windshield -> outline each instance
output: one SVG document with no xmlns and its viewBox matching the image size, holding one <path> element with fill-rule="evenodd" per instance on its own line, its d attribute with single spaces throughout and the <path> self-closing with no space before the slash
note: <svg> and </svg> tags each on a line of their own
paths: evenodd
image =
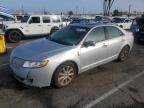
<svg viewBox="0 0 144 108">
<path fill-rule="evenodd" d="M 82 40 L 89 30 L 89 28 L 74 26 L 68 26 L 64 28 L 60 30 L 59 30 L 51 35 L 50 40 L 56 42 L 60 44 L 68 45 L 73 46 L 71 45 L 76 45 L 77 44 Z"/>
<path fill-rule="evenodd" d="M 30 16 L 25 16 L 21 18 L 21 23 L 26 23 L 28 21 L 29 17 Z"/>
</svg>

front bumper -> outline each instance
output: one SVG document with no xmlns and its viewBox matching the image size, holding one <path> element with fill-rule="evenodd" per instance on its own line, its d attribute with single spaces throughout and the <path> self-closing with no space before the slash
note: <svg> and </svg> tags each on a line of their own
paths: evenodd
<svg viewBox="0 0 144 108">
<path fill-rule="evenodd" d="M 52 73 L 48 71 L 48 66 L 42 68 L 38 68 L 32 69 L 24 68 L 20 67 L 22 68 L 17 68 L 10 64 L 10 68 L 11 67 L 13 71 L 13 75 L 17 80 L 26 85 L 36 87 L 41 87 L 39 88 L 43 87 L 50 86 L 51 83 Z"/>
</svg>

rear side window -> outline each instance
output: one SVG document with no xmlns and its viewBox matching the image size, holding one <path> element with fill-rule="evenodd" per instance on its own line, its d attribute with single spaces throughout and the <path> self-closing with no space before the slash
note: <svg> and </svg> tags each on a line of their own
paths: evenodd
<svg viewBox="0 0 144 108">
<path fill-rule="evenodd" d="M 32 17 L 30 21 L 30 23 L 40 23 L 40 17 Z"/>
<path fill-rule="evenodd" d="M 50 17 L 43 17 L 43 23 L 50 23 Z"/>
<path fill-rule="evenodd" d="M 60 18 L 58 17 L 53 17 L 52 19 L 53 23 L 59 23 L 60 22 Z"/>
<path fill-rule="evenodd" d="M 108 39 L 111 39 L 119 37 L 123 35 L 124 35 L 122 31 L 121 32 L 118 28 L 110 26 L 109 26 L 107 27 L 106 28 L 106 33 L 108 37 Z"/>
<path fill-rule="evenodd" d="M 100 27 L 93 29 L 89 34 L 86 40 L 87 42 L 90 41 L 98 42 L 103 41 L 106 39 L 105 36 L 104 28 L 103 27 Z"/>
</svg>

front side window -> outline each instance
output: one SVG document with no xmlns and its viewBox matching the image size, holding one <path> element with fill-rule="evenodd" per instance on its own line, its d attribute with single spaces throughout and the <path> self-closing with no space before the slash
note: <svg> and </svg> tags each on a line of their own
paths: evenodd
<svg viewBox="0 0 144 108">
<path fill-rule="evenodd" d="M 40 23 L 40 17 L 32 17 L 30 21 L 30 23 Z"/>
<path fill-rule="evenodd" d="M 50 23 L 50 17 L 43 17 L 43 23 Z"/>
<path fill-rule="evenodd" d="M 86 37 L 86 42 L 91 41 L 97 42 L 104 41 L 106 39 L 105 36 L 104 28 L 103 27 L 99 27 L 97 28 L 96 28 L 89 33 L 87 39 Z"/>
<path fill-rule="evenodd" d="M 20 21 L 21 21 L 22 17 L 23 16 L 16 16 L 17 20 Z"/>
<path fill-rule="evenodd" d="M 21 19 L 21 23 L 26 23 L 28 21 L 29 17 L 30 16 L 25 16 Z"/>
<path fill-rule="evenodd" d="M 108 38 L 110 39 L 122 36 L 123 35 L 122 30 L 121 32 L 118 28 L 110 26 L 105 28 L 107 29 L 106 30 Z"/>
</svg>

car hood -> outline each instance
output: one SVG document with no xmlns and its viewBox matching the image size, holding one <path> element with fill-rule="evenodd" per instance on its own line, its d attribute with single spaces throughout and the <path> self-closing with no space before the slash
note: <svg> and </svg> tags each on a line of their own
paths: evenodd
<svg viewBox="0 0 144 108">
<path fill-rule="evenodd" d="M 12 53 L 11 56 L 20 58 L 26 60 L 41 60 L 46 59 L 57 54 L 68 50 L 71 49 L 72 46 L 68 46 L 56 43 L 49 40 L 45 38 L 44 38 L 42 39 L 41 39 L 28 43 L 21 45 L 15 48 Z"/>
</svg>

